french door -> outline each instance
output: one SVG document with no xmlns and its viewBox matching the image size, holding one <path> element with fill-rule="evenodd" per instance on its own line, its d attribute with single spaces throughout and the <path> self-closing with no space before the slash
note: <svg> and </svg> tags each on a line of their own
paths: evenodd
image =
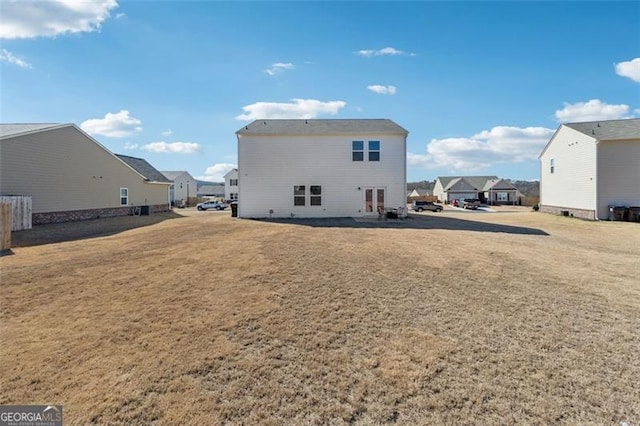
<svg viewBox="0 0 640 426">
<path fill-rule="evenodd" d="M 377 188 L 371 187 L 364 189 L 365 198 L 364 203 L 364 209 L 365 215 L 369 215 L 378 214 L 378 208 L 384 208 L 385 202 L 385 188 Z"/>
</svg>

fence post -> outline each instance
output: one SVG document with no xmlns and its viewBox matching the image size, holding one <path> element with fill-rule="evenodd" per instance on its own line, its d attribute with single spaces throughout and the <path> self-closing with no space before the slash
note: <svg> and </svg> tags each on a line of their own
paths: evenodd
<svg viewBox="0 0 640 426">
<path fill-rule="evenodd" d="M 12 215 L 11 204 L 5 203 L 0 203 L 0 252 L 11 249 L 11 237 L 12 219 Z"/>
</svg>

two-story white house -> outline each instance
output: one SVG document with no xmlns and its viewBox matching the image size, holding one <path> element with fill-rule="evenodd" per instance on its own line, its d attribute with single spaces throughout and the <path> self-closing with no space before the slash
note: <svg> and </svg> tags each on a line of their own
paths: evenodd
<svg viewBox="0 0 640 426">
<path fill-rule="evenodd" d="M 625 119 L 561 124 L 539 156 L 541 168 L 540 197 L 540 211 L 568 215 L 586 219 L 605 220 L 609 218 L 609 206 L 640 206 L 640 119 Z"/>
<path fill-rule="evenodd" d="M 194 177 L 190 175 L 187 171 L 162 171 L 161 173 L 172 182 L 170 189 L 170 201 L 172 205 L 179 205 L 188 201 L 189 197 L 196 197 L 197 189 L 197 183 Z"/>
<path fill-rule="evenodd" d="M 406 204 L 406 146 L 408 131 L 389 119 L 271 119 L 254 121 L 236 132 L 238 144 L 238 192 L 239 196 L 238 217 L 245 218 L 293 217 L 300 218 L 327 217 L 364 217 L 377 215 L 379 208 L 404 208 Z"/>
<path fill-rule="evenodd" d="M 225 183 L 225 189 L 224 187 L 225 195 L 225 201 L 238 201 L 238 169 L 234 168 L 224 175 Z"/>
</svg>

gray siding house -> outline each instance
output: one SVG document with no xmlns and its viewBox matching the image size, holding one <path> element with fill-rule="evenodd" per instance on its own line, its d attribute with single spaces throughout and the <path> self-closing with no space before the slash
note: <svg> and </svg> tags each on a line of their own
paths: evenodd
<svg viewBox="0 0 640 426">
<path fill-rule="evenodd" d="M 169 208 L 168 190 L 171 182 L 142 158 L 115 155 L 74 124 L 0 124 L 0 195 L 32 196 L 33 224 L 73 221 L 131 214 L 135 207 L 148 207 L 147 211 L 163 211 Z"/>
</svg>

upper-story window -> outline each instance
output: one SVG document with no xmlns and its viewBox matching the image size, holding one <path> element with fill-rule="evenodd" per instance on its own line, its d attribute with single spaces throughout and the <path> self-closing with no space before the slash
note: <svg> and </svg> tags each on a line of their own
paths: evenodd
<svg viewBox="0 0 640 426">
<path fill-rule="evenodd" d="M 364 161 L 364 141 L 352 141 L 352 161 Z"/>
<path fill-rule="evenodd" d="M 238 186 L 238 179 L 230 179 L 230 186 Z"/>
<path fill-rule="evenodd" d="M 368 157 L 369 161 L 380 161 L 380 141 L 368 141 Z"/>
<path fill-rule="evenodd" d="M 552 158 L 550 160 L 550 173 L 553 174 L 555 170 L 555 160 L 556 159 Z"/>
</svg>

